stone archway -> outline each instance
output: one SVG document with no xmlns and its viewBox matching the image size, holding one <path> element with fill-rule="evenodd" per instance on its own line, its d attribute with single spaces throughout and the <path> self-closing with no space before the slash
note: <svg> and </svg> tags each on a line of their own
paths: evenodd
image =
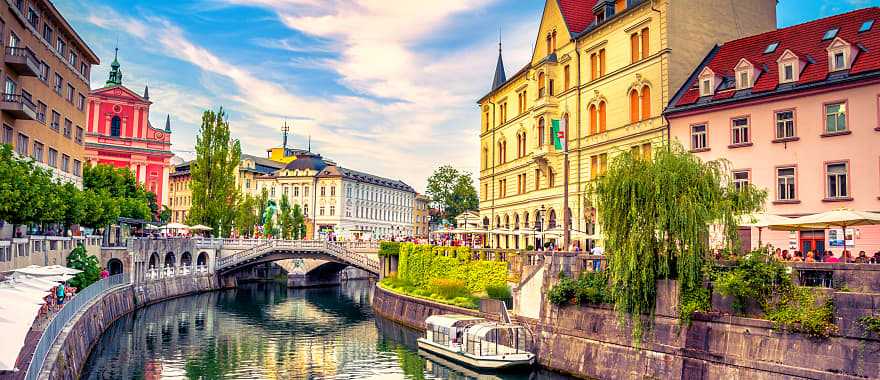
<svg viewBox="0 0 880 380">
<path fill-rule="evenodd" d="M 165 255 L 163 263 L 163 267 L 168 268 L 168 267 L 172 267 L 172 268 L 176 266 L 176 256 L 173 252 L 169 252 L 165 254 Z"/>
<path fill-rule="evenodd" d="M 190 252 L 186 251 L 181 255 L 180 260 L 180 266 L 185 267 L 191 267 L 192 265 L 192 256 Z"/>
<path fill-rule="evenodd" d="M 123 273 L 124 269 L 124 266 L 122 261 L 116 258 L 113 258 L 108 261 L 106 270 L 107 269 L 110 274 L 110 275 L 114 275 Z"/>
<path fill-rule="evenodd" d="M 160 263 L 160 258 L 158 253 L 157 252 L 153 252 L 150 256 L 148 269 L 155 269 L 159 267 Z"/>
<path fill-rule="evenodd" d="M 208 253 L 203 251 L 202 253 L 201 251 L 197 257 L 196 265 L 199 266 L 207 266 L 209 258 L 209 254 Z"/>
</svg>

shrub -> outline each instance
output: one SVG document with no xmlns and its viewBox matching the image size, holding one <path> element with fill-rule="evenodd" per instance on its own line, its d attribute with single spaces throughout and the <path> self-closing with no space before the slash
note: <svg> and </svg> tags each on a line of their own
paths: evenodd
<svg viewBox="0 0 880 380">
<path fill-rule="evenodd" d="M 733 297 L 733 309 L 741 314 L 745 311 L 746 301 L 753 300 L 765 310 L 772 294 L 784 291 L 793 284 L 790 277 L 786 272 L 786 267 L 766 251 L 761 250 L 752 252 L 736 262 L 733 269 L 717 274 L 714 285 L 720 294 Z"/>
<path fill-rule="evenodd" d="M 475 309 L 479 308 L 479 300 L 474 297 L 467 297 L 461 296 L 463 297 L 457 297 L 452 299 L 452 303 L 456 306 L 467 308 Z"/>
<path fill-rule="evenodd" d="M 381 257 L 392 256 L 398 256 L 399 254 L 401 244 L 398 242 L 381 241 L 379 245 L 378 255 Z"/>
<path fill-rule="evenodd" d="M 570 303 L 573 300 L 577 290 L 575 281 L 561 273 L 560 278 L 558 283 L 549 290 L 548 295 L 548 301 L 555 305 L 560 306 Z"/>
<path fill-rule="evenodd" d="M 427 288 L 432 293 L 448 300 L 453 300 L 458 297 L 470 296 L 470 294 L 463 280 L 438 278 L 431 280 Z"/>
<path fill-rule="evenodd" d="M 817 300 L 813 292 L 808 288 L 796 286 L 782 296 L 777 304 L 771 306 L 766 312 L 767 319 L 773 322 L 777 328 L 783 328 L 789 331 L 803 333 L 814 338 L 826 338 L 837 331 L 837 327 L 833 322 L 834 306 L 831 298 L 826 299 L 821 305 L 817 305 Z"/>
<path fill-rule="evenodd" d="M 859 324 L 863 326 L 864 329 L 868 332 L 872 332 L 876 334 L 880 334 L 880 315 L 873 315 L 869 316 L 865 316 L 861 317 L 857 320 Z"/>
<path fill-rule="evenodd" d="M 569 303 L 574 304 L 601 304 L 611 302 L 607 279 L 605 272 L 583 272 L 577 280 L 568 277 L 561 272 L 559 276 L 560 280 L 548 293 L 548 300 L 552 303 L 558 306 L 564 305 Z"/>
<path fill-rule="evenodd" d="M 488 296 L 493 299 L 500 300 L 510 300 L 512 296 L 512 292 L 510 287 L 506 284 L 502 285 L 487 285 L 485 290 Z"/>
</svg>

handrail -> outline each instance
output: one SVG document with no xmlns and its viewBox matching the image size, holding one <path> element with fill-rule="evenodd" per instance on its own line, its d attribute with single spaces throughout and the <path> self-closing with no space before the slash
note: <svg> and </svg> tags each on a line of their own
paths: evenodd
<svg viewBox="0 0 880 380">
<path fill-rule="evenodd" d="M 55 341 L 69 322 L 87 305 L 93 300 L 115 288 L 130 284 L 130 273 L 121 273 L 99 280 L 77 293 L 56 313 L 43 331 L 37 344 L 27 369 L 25 380 L 33 380 L 37 379 L 45 363 L 46 358 Z"/>
<path fill-rule="evenodd" d="M 240 240 L 230 239 L 235 244 L 247 243 L 257 244 L 227 257 L 223 257 L 217 260 L 217 269 L 223 269 L 235 266 L 250 259 L 278 249 L 301 249 L 313 251 L 321 251 L 328 255 L 350 264 L 375 273 L 379 273 L 379 263 L 362 254 L 354 252 L 338 242 L 334 242 L 319 240 L 269 240 L 247 239 Z"/>
<path fill-rule="evenodd" d="M 36 109 L 34 104 L 33 101 L 25 97 L 20 94 L 2 93 L 0 96 L 3 102 L 19 103 L 32 109 Z"/>
</svg>

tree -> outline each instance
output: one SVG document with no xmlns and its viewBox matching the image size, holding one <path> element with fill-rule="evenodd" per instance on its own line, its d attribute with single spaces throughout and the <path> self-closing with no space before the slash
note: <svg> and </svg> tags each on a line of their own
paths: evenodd
<svg viewBox="0 0 880 380">
<path fill-rule="evenodd" d="M 430 197 L 433 203 L 439 207 L 440 211 L 436 218 L 443 220 L 452 220 L 464 211 L 473 210 L 477 210 L 479 206 L 479 199 L 470 174 L 469 172 L 461 172 L 453 167 L 448 165 L 444 165 L 439 168 L 428 178 L 427 189 L 427 193 Z M 432 220 L 433 223 L 439 220 Z"/>
<path fill-rule="evenodd" d="M 236 206 L 235 226 L 239 236 L 249 237 L 253 236 L 254 226 L 256 226 L 259 222 L 257 206 L 257 200 L 249 194 L 242 196 Z"/>
<path fill-rule="evenodd" d="M 51 180 L 48 173 L 38 168 L 29 160 L 24 160 L 14 157 L 10 145 L 1 145 L 0 150 L 0 200 L 0 219 L 12 224 L 13 226 L 37 222 L 43 209 L 43 203 L 42 184 Z"/>
<path fill-rule="evenodd" d="M 169 222 L 171 218 L 172 212 L 168 206 L 163 204 L 163 208 L 161 213 L 159 213 L 158 218 L 158 222 L 165 224 Z"/>
<path fill-rule="evenodd" d="M 279 208 L 279 212 L 277 217 L 280 228 L 281 237 L 284 239 L 291 239 L 294 230 L 292 210 L 291 209 L 290 204 L 286 196 L 281 198 Z"/>
<path fill-rule="evenodd" d="M 130 170 L 126 168 L 117 168 L 113 166 L 104 164 L 93 165 L 87 165 L 83 171 L 84 190 L 93 192 L 89 196 L 96 196 L 105 197 L 99 201 L 104 211 L 100 217 L 90 217 L 92 223 L 104 223 L 93 227 L 102 227 L 116 222 L 118 217 L 122 217 L 152 221 L 156 218 L 153 209 L 158 207 L 155 203 L 155 194 L 144 189 Z"/>
<path fill-rule="evenodd" d="M 212 227 L 215 236 L 227 236 L 235 218 L 235 207 L 239 196 L 235 181 L 241 153 L 239 140 L 230 138 L 229 124 L 222 107 L 217 113 L 207 109 L 203 114 L 202 122 L 195 146 L 196 157 L 191 166 L 191 174 L 192 204 L 188 218 L 188 224 L 202 224 Z"/>
<path fill-rule="evenodd" d="M 292 223 L 292 231 L 294 239 L 305 239 L 307 229 L 306 228 L 305 218 L 301 208 L 298 204 L 295 204 L 292 209 L 291 215 Z"/>
<path fill-rule="evenodd" d="M 80 244 L 70 252 L 67 258 L 67 267 L 83 271 L 67 281 L 70 285 L 80 290 L 85 288 L 95 282 L 100 278 L 100 269 L 99 262 L 96 256 L 88 254 L 82 244 Z"/>
<path fill-rule="evenodd" d="M 610 291 L 616 310 L 631 321 L 633 339 L 640 342 L 644 323 L 651 324 L 656 298 L 656 280 L 661 279 L 677 279 L 680 290 L 679 309 L 684 321 L 689 320 L 691 312 L 708 309 L 709 293 L 703 286 L 703 277 L 709 256 L 709 225 L 722 224 L 729 249 L 737 243 L 737 219 L 739 215 L 760 210 L 767 192 L 757 190 L 750 185 L 738 190 L 734 187 L 725 161 L 702 161 L 679 146 L 657 152 L 653 160 L 646 160 L 630 153 L 621 154 L 614 159 L 607 173 L 597 179 L 591 186 L 588 196 L 595 200 L 605 240 L 604 249 L 608 256 L 608 270 Z"/>
</svg>

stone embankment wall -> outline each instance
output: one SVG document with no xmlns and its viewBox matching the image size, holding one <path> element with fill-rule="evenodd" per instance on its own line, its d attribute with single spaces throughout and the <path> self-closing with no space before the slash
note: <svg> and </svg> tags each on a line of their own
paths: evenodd
<svg viewBox="0 0 880 380">
<path fill-rule="evenodd" d="M 849 379 L 880 378 L 880 340 L 875 336 L 858 332 L 848 310 L 863 311 L 880 305 L 880 297 L 870 297 L 872 305 L 864 305 L 864 297 L 840 297 L 837 313 L 842 334 L 826 339 L 812 339 L 804 335 L 775 330 L 769 321 L 719 314 L 697 315 L 690 326 L 680 326 L 673 306 L 678 303 L 676 282 L 658 282 L 658 299 L 654 326 L 639 345 L 633 343 L 629 326 L 621 324 L 616 312 L 609 307 L 554 306 L 544 302 L 538 319 L 517 317 L 534 332 L 538 363 L 547 368 L 581 377 L 607 379 Z M 428 315 L 448 313 L 478 314 L 473 311 L 391 293 L 378 288 L 374 291 L 373 308 L 377 314 L 405 325 L 424 330 L 424 320 Z"/>
<path fill-rule="evenodd" d="M 48 380 L 78 378 L 94 344 L 111 323 L 124 315 L 144 306 L 172 298 L 212 290 L 220 288 L 214 275 L 170 278 L 135 286 L 131 285 L 119 288 L 98 299 L 81 311 L 59 336 L 49 353 L 40 378 Z"/>
</svg>

